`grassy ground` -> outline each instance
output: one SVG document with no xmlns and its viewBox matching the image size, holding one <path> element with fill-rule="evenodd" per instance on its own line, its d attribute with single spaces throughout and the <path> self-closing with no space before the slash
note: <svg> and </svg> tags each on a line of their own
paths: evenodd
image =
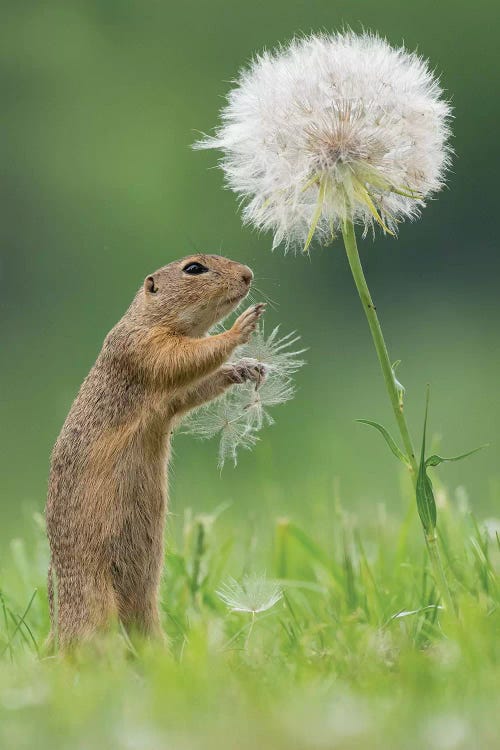
<svg viewBox="0 0 500 750">
<path fill-rule="evenodd" d="M 368 520 L 356 521 L 332 498 L 323 523 L 303 529 L 289 519 L 278 519 L 271 536 L 243 523 L 237 528 L 225 526 L 224 513 L 171 519 L 162 594 L 163 621 L 170 638 L 170 650 L 131 642 L 120 632 L 112 633 L 71 660 L 40 655 L 49 624 L 44 578 L 48 557 L 41 518 L 35 518 L 33 537 L 29 541 L 13 540 L 0 579 L 0 748 L 145 748 L 332 748 L 495 748 L 500 734 L 498 687 L 500 683 L 499 592 L 496 575 L 500 561 L 500 548 L 493 524 L 478 524 L 468 510 L 464 494 L 449 499 L 442 489 L 439 493 L 442 551 L 460 616 L 458 620 L 439 608 L 417 520 L 412 509 L 405 520 L 389 518 L 381 507 Z M 216 592 L 232 577 L 242 581 L 255 574 L 280 582 L 284 596 L 262 613 L 232 612 Z M 265 607 L 267 594 L 256 595 Z"/>
</svg>

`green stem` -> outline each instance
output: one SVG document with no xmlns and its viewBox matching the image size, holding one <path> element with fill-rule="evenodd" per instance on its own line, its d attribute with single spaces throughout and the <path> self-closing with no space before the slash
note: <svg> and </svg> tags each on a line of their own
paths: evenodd
<svg viewBox="0 0 500 750">
<path fill-rule="evenodd" d="M 414 487 L 416 487 L 418 466 L 411 438 L 404 413 L 402 401 L 396 382 L 393 369 L 375 307 L 366 281 L 358 251 L 354 226 L 350 220 L 344 222 L 342 230 L 344 242 L 349 263 L 354 280 L 369 326 L 396 421 L 398 425 L 408 462 L 407 466 L 411 476 Z M 443 569 L 435 534 L 426 534 L 424 529 L 424 534 L 435 579 L 448 610 L 454 613 L 455 609 Z"/>
<path fill-rule="evenodd" d="M 431 562 L 435 580 L 446 607 L 447 611 L 456 615 L 458 614 L 456 605 L 451 595 L 442 564 L 439 550 L 437 537 L 435 531 L 431 534 L 424 533 L 428 552 Z"/>
<path fill-rule="evenodd" d="M 352 221 L 346 221 L 343 227 L 343 237 L 349 263 L 351 270 L 367 319 L 393 410 L 401 435 L 408 461 L 408 467 L 414 484 L 416 484 L 418 467 L 412 442 L 407 425 L 391 362 L 373 301 L 363 271 L 357 247 L 354 227 Z"/>
</svg>

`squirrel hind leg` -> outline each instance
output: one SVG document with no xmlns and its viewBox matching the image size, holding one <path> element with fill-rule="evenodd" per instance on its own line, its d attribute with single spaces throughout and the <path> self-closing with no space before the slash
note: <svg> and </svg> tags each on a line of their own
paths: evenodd
<svg viewBox="0 0 500 750">
<path fill-rule="evenodd" d="M 49 594 L 52 628 L 46 646 L 53 651 L 59 650 L 66 651 L 78 643 L 89 640 L 94 634 L 105 629 L 117 620 L 117 611 L 116 597 L 111 582 L 102 577 L 77 571 L 64 570 L 56 577 L 49 571 Z"/>
<path fill-rule="evenodd" d="M 141 594 L 134 597 L 117 595 L 118 603 L 118 610 L 120 619 L 127 632 L 131 636 L 137 636 L 140 638 L 149 638 L 166 644 L 167 640 L 161 625 L 157 599 L 157 591 L 152 589 L 150 590 L 142 591 Z"/>
</svg>

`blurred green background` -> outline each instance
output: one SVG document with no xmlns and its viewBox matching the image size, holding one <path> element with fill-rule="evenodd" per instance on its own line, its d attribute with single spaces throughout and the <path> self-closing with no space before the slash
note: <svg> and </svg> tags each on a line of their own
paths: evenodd
<svg viewBox="0 0 500 750">
<path fill-rule="evenodd" d="M 253 517 L 267 525 L 279 514 L 305 519 L 325 512 L 325 501 L 339 491 L 346 508 L 369 513 L 381 502 L 403 513 L 399 470 L 380 437 L 354 422 L 357 417 L 376 419 L 393 428 L 384 387 L 341 245 L 314 249 L 309 258 L 270 252 L 271 238 L 241 227 L 235 196 L 223 190 L 216 154 L 189 149 L 199 132 L 212 130 L 232 78 L 253 53 L 301 32 L 338 29 L 344 24 L 372 29 L 429 57 L 454 105 L 454 165 L 447 190 L 428 206 L 419 222 L 402 226 L 399 239 L 364 240 L 361 254 L 393 357 L 404 361 L 397 375 L 407 387 L 407 408 L 415 439 L 420 438 L 426 382 L 432 383 L 431 432 L 443 435 L 442 451 L 450 455 L 488 441 L 492 447 L 467 461 L 441 470 L 441 478 L 452 487 L 464 486 L 478 515 L 494 515 L 499 499 L 498 432 L 500 406 L 497 389 L 500 362 L 497 215 L 500 101 L 498 97 L 498 0 L 403 3 L 392 0 L 270 0 L 247 3 L 217 0 L 176 3 L 147 0 L 28 1 L 1 1 L 1 321 L 0 537 L 23 532 L 32 511 L 44 507 L 49 453 L 74 395 L 95 358 L 105 334 L 125 310 L 146 273 L 196 249 L 222 253 L 253 266 L 257 286 L 277 303 L 267 314 L 267 326 L 280 322 L 285 332 L 297 328 L 309 350 L 294 402 L 275 409 L 276 422 L 252 453 L 242 455 L 237 469 L 216 470 L 216 445 L 180 435 L 174 442 L 170 508 L 176 517 L 188 506 L 209 511 L 221 502 L 232 502 L 229 519 Z"/>
</svg>

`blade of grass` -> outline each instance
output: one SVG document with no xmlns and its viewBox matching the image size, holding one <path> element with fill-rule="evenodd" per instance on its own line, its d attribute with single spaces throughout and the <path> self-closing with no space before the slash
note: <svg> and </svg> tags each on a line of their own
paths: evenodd
<svg viewBox="0 0 500 750">
<path fill-rule="evenodd" d="M 18 631 L 20 630 L 31 607 L 38 591 L 38 589 L 35 589 L 23 614 L 20 618 L 10 638 L 8 643 L 0 654 L 1 659 L 9 647 L 12 652 L 11 646 L 14 639 Z"/>
</svg>

